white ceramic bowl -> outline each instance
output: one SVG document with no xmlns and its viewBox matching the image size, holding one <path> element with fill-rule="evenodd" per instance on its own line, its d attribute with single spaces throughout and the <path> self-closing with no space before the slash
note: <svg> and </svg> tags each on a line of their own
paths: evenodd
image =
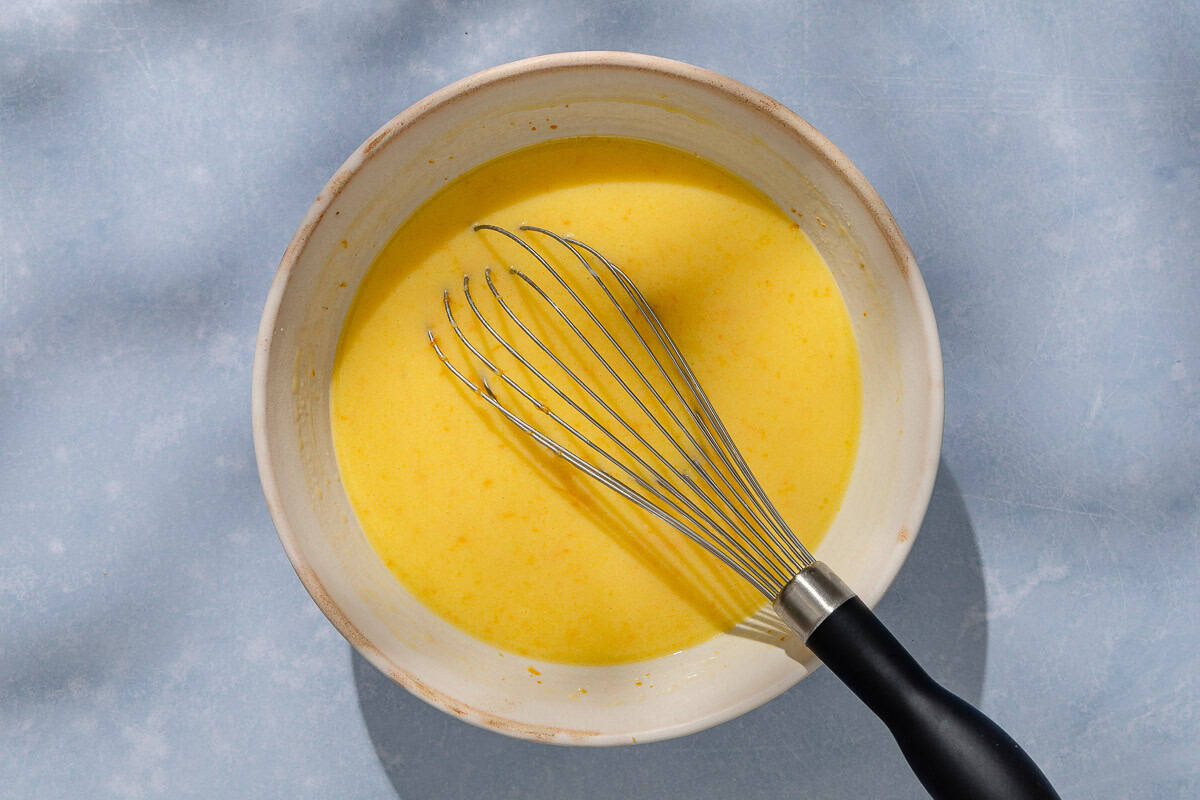
<svg viewBox="0 0 1200 800">
<path fill-rule="evenodd" d="M 743 176 L 794 215 L 830 265 L 853 319 L 863 367 L 864 409 L 859 454 L 842 508 L 816 555 L 834 567 L 869 605 L 879 601 L 909 551 L 931 493 L 939 457 L 943 404 L 940 351 L 929 300 L 910 250 L 879 196 L 846 157 L 812 127 L 779 103 L 723 76 L 678 62 L 629 53 L 595 52 L 543 56 L 490 69 L 440 90 L 394 118 L 353 153 L 318 196 L 283 257 L 262 317 L 253 374 L 253 428 L 260 476 L 278 533 L 301 581 L 330 620 L 369 661 L 419 697 L 469 722 L 507 734 L 555 743 L 597 745 L 648 741 L 686 734 L 737 716 L 788 689 L 817 665 L 800 645 L 761 633 L 771 618 L 674 655 L 628 665 L 591 667 L 541 663 L 495 650 L 449 625 L 414 599 L 376 557 L 355 519 L 339 477 L 329 428 L 329 380 L 339 332 L 356 288 L 374 258 L 401 222 L 447 180 L 504 153 L 545 139 L 585 135 L 633 136 L 693 151 Z"/>
</svg>

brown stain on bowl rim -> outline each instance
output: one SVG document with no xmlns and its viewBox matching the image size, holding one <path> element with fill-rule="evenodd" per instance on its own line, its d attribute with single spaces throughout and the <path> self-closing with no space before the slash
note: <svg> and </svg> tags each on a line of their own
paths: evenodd
<svg viewBox="0 0 1200 800">
<path fill-rule="evenodd" d="M 430 686 L 394 664 L 353 624 L 332 598 L 312 569 L 305 564 L 294 564 L 296 573 L 314 601 L 333 625 L 369 662 L 402 687 L 433 706 L 443 709 L 468 722 L 503 733 L 547 743 L 560 743 L 564 738 L 574 742 L 582 742 L 600 735 L 599 731 L 537 725 L 510 719 L 472 706 L 456 699 Z"/>
<path fill-rule="evenodd" d="M 395 132 L 399 130 L 398 128 L 394 130 L 389 126 L 385 126 L 384 128 L 374 134 L 362 147 L 364 156 L 370 155 L 376 148 L 386 140 Z"/>
</svg>

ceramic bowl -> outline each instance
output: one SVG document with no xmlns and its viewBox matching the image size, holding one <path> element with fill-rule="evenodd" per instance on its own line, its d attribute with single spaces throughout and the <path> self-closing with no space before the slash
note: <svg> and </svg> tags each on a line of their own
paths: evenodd
<svg viewBox="0 0 1200 800">
<path fill-rule="evenodd" d="M 732 632 L 679 653 L 627 665 L 592 667 L 544 663 L 498 651 L 445 622 L 414 599 L 377 558 L 355 519 L 340 480 L 329 427 L 329 382 L 339 332 L 358 283 L 392 233 L 422 202 L 456 176 L 504 153 L 550 138 L 593 135 L 637 137 L 692 151 L 744 177 L 791 214 L 823 253 L 845 297 L 862 357 L 864 405 L 859 455 L 839 514 L 817 552 L 871 605 L 883 595 L 910 549 L 930 496 L 939 458 L 943 403 L 940 350 L 928 297 L 910 250 L 882 200 L 849 160 L 810 125 L 777 102 L 726 77 L 675 61 L 628 53 L 594 52 L 547 55 L 489 69 L 438 91 L 397 116 L 354 152 L 320 193 L 284 254 L 262 318 L 253 373 L 253 429 L 261 481 L 281 541 L 301 581 L 330 621 L 371 663 L 420 698 L 471 723 L 510 735 L 560 744 L 601 745 L 652 741 L 696 731 L 744 713 L 785 691 L 818 665 L 792 637 L 782 641 L 773 617 L 765 611 Z"/>
</svg>

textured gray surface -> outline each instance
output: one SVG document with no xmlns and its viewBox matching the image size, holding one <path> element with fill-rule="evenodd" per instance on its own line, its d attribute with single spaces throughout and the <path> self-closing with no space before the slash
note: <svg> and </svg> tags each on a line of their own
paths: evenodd
<svg viewBox="0 0 1200 800">
<path fill-rule="evenodd" d="M 278 545 L 257 484 L 249 428 L 249 375 L 256 325 L 275 264 L 312 198 L 346 155 L 388 118 L 433 89 L 479 68 L 540 52 L 605 48 L 650 52 L 714 68 L 779 98 L 835 140 L 880 190 L 915 249 L 939 320 L 946 365 L 947 417 L 942 466 L 929 515 L 908 562 L 879 612 L 934 672 L 1010 728 L 1068 797 L 1200 797 L 1200 622 L 1200 265 L 1200 14 L 1195 3 L 1127 4 L 761 2 L 734 11 L 712 3 L 508 2 L 369 4 L 8 3 L 0 11 L 0 769 L 0 797 L 271 797 L 490 798 L 745 797 L 909 798 L 922 796 L 881 726 L 824 670 L 772 704 L 703 734 L 663 744 L 601 751 L 548 748 L 472 729 L 408 696 L 355 656 L 306 596 Z"/>
</svg>

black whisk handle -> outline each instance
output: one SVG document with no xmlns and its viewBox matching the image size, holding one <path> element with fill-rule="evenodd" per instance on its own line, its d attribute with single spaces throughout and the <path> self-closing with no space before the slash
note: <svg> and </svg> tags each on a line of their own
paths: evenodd
<svg viewBox="0 0 1200 800">
<path fill-rule="evenodd" d="M 935 800 L 1058 800 L 1058 795 L 1035 763 L 1009 735 L 981 712 L 937 683 L 926 673 L 865 604 L 856 595 L 843 602 L 824 619 L 807 638 L 807 646 L 887 725 L 920 782 Z"/>
</svg>

